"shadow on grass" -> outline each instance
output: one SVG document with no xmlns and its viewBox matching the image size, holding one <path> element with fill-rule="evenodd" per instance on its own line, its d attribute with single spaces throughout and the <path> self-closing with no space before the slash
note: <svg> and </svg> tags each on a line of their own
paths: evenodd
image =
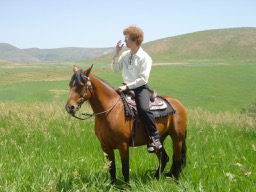
<svg viewBox="0 0 256 192">
<path fill-rule="evenodd" d="M 62 192 L 68 191 L 79 190 L 84 191 L 88 190 L 93 191 L 129 191 L 138 188 L 138 186 L 140 186 L 152 184 L 152 182 L 158 182 L 158 181 L 154 176 L 156 170 L 154 170 L 150 169 L 143 173 L 144 172 L 134 175 L 132 174 L 130 177 L 130 184 L 125 183 L 122 179 L 123 178 L 117 178 L 117 180 L 115 184 L 110 184 L 110 180 L 108 172 L 100 171 L 93 172 L 86 174 L 86 171 L 82 170 L 76 171 L 73 172 L 68 175 L 64 175 L 62 174 L 60 175 L 56 185 L 56 191 L 64 191 Z M 167 178 L 162 174 L 159 182 L 164 179 Z"/>
</svg>

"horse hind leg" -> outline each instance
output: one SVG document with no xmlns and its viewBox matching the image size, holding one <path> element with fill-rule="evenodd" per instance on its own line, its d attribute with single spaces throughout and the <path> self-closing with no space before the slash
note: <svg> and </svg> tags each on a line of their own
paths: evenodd
<svg viewBox="0 0 256 192">
<path fill-rule="evenodd" d="M 181 165 L 183 169 L 186 165 L 186 153 L 187 149 L 186 144 L 186 133 L 185 131 L 185 135 L 182 141 L 182 145 L 181 160 Z"/>
<path fill-rule="evenodd" d="M 184 136 L 182 139 L 183 140 L 173 141 L 173 147 L 174 151 L 173 156 L 173 163 L 171 169 L 166 175 L 168 177 L 175 177 L 173 178 L 178 179 L 179 177 L 180 171 L 181 173 L 182 168 L 184 168 L 186 164 L 186 132 Z"/>
<path fill-rule="evenodd" d="M 155 175 L 154 175 L 157 180 L 159 180 L 161 174 L 164 170 L 166 166 L 166 165 L 169 161 L 169 157 L 166 152 L 163 146 L 159 151 L 156 152 L 157 158 L 158 156 L 159 164 L 157 171 L 155 173 Z"/>
</svg>

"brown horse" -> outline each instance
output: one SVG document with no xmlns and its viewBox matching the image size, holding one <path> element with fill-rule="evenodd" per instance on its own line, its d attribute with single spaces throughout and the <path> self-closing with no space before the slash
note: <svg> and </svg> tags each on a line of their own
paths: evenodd
<svg viewBox="0 0 256 192">
<path fill-rule="evenodd" d="M 70 114 L 74 116 L 84 102 L 88 100 L 94 113 L 95 121 L 95 133 L 101 144 L 102 149 L 107 155 L 108 160 L 111 162 L 109 169 L 112 184 L 116 179 L 116 170 L 114 153 L 114 149 L 118 149 L 121 157 L 122 171 L 125 182 L 129 183 L 129 147 L 145 145 L 148 143 L 148 136 L 142 121 L 139 121 L 138 129 L 134 141 L 132 138 L 132 128 L 133 120 L 130 118 L 125 116 L 124 106 L 119 94 L 110 86 L 102 80 L 91 73 L 92 66 L 86 70 L 79 70 L 76 65 L 73 68 L 74 74 L 71 79 L 69 86 L 70 86 L 70 95 L 66 105 L 66 111 Z M 186 112 L 181 103 L 177 100 L 167 96 L 163 96 L 173 107 L 177 112 L 174 114 L 159 118 L 156 119 L 157 127 L 160 137 L 162 143 L 169 134 L 171 136 L 173 143 L 173 162 L 171 170 L 166 175 L 177 179 L 182 168 L 186 162 Z M 169 159 L 169 158 L 164 148 L 156 152 L 160 163 L 158 169 L 155 174 L 157 180 L 163 171 Z"/>
</svg>

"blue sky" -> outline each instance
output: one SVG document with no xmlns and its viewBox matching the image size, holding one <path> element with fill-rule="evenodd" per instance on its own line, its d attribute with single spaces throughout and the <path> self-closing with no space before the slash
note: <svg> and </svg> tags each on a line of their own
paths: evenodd
<svg viewBox="0 0 256 192">
<path fill-rule="evenodd" d="M 152 0 L 132 0 L 128 1 L 116 0 L 26 0 L 0 0 L 0 43 L 8 43 L 19 48 L 30 48 L 35 47 L 43 49 L 49 48 L 72 47 L 83 47 L 92 48 L 111 47 L 115 46 L 116 42 L 124 39 L 122 32 L 125 27 L 132 25 L 136 25 L 144 30 L 144 42 L 147 42 L 167 37 L 179 35 L 199 31 L 213 29 L 243 27 L 256 27 L 256 0 L 160 0 L 156 1 Z"/>
</svg>

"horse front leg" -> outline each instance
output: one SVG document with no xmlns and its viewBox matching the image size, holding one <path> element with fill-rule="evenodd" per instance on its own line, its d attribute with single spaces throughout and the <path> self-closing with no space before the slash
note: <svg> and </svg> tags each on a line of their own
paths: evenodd
<svg viewBox="0 0 256 192">
<path fill-rule="evenodd" d="M 116 181 L 116 168 L 115 161 L 114 150 L 109 148 L 102 145 L 102 149 L 106 155 L 106 157 L 109 162 L 109 171 L 111 178 L 111 184 L 114 184 Z"/>
<path fill-rule="evenodd" d="M 122 168 L 122 172 L 124 179 L 124 180 L 128 185 L 129 183 L 129 147 L 127 143 L 123 143 L 119 148 L 119 152 L 121 157 Z"/>
</svg>

